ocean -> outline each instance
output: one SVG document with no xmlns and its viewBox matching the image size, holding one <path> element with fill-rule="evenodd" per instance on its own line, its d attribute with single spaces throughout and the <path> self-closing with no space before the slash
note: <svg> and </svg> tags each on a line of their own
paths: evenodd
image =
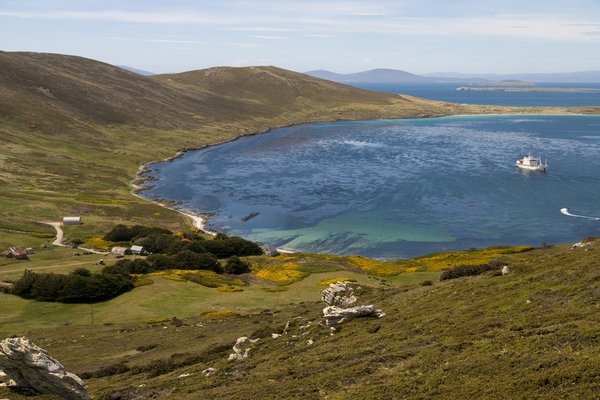
<svg viewBox="0 0 600 400">
<path fill-rule="evenodd" d="M 427 84 L 400 84 L 378 83 L 353 84 L 352 85 L 365 89 L 398 94 L 405 94 L 435 100 L 446 101 L 458 103 L 511 106 L 562 106 L 567 107 L 600 105 L 600 92 L 509 92 L 457 91 L 456 87 L 469 86 L 469 84 L 453 83 Z M 535 87 L 574 88 L 587 88 L 600 89 L 600 83 L 537 83 Z"/>
<path fill-rule="evenodd" d="M 142 194 L 148 198 L 176 200 L 182 209 L 211 214 L 207 228 L 293 250 L 339 254 L 357 254 L 378 258 L 407 258 L 433 252 L 503 245 L 537 245 L 577 241 L 588 236 L 600 236 L 600 221 L 566 216 L 559 211 L 566 206 L 572 214 L 600 218 L 600 116 L 515 116 L 463 116 L 423 119 L 385 120 L 308 124 L 273 130 L 267 134 L 247 137 L 225 144 L 187 153 L 176 161 L 153 164 L 154 188 Z M 515 168 L 515 160 L 530 152 L 548 159 L 548 173 L 527 173 Z"/>
</svg>

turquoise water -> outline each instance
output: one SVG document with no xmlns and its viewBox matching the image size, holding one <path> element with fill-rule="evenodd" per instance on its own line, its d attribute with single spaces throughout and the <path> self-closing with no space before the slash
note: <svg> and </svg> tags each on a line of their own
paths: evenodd
<svg viewBox="0 0 600 400">
<path fill-rule="evenodd" d="M 500 245 L 555 243 L 579 240 L 587 236 L 600 235 L 600 222 L 561 215 L 560 208 L 567 207 L 575 214 L 600 217 L 600 116 L 475 116 L 411 120 L 385 120 L 310 124 L 273 130 L 267 134 L 243 138 L 227 144 L 188 153 L 173 162 L 155 164 L 151 173 L 157 180 L 153 189 L 144 193 L 148 198 L 178 200 L 181 208 L 212 214 L 208 228 L 294 250 L 361 255 L 383 258 L 411 257 L 437 251 Z M 525 173 L 514 168 L 515 160 L 530 152 L 548 158 L 549 173 Z M 241 219 L 253 213 L 260 213 L 245 222 Z"/>
</svg>

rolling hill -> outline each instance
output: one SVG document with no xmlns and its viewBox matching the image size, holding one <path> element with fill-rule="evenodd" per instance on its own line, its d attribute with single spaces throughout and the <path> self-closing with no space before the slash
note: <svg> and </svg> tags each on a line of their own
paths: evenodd
<svg viewBox="0 0 600 400">
<path fill-rule="evenodd" d="M 99 223 L 112 224 L 113 216 L 141 222 L 151 216 L 155 224 L 182 223 L 182 219 L 172 212 L 132 197 L 130 181 L 141 164 L 172 156 L 181 149 L 203 146 L 229 140 L 243 134 L 261 132 L 273 127 L 305 122 L 344 119 L 364 119 L 386 117 L 417 117 L 453 114 L 460 111 L 460 107 L 448 104 L 367 91 L 315 78 L 274 67 L 218 68 L 167 75 L 142 76 L 108 64 L 81 57 L 40 53 L 0 52 L 0 136 L 4 145 L 0 160 L 0 185 L 11 185 L 11 190 L 0 193 L 0 228 L 29 232 L 48 232 L 47 228 L 38 226 L 35 221 L 60 218 L 63 214 L 87 214 L 89 233 L 104 229 Z"/>
<path fill-rule="evenodd" d="M 0 229 L 17 231 L 50 233 L 47 227 L 39 226 L 36 221 L 55 220 L 64 215 L 86 215 L 86 234 L 101 232 L 118 218 L 126 221 L 176 225 L 184 222 L 175 213 L 131 196 L 131 180 L 140 166 L 151 161 L 173 156 L 179 150 L 200 147 L 230 140 L 241 135 L 262 132 L 270 128 L 309 122 L 355 119 L 429 117 L 470 113 L 537 112 L 598 113 L 596 108 L 565 109 L 515 108 L 460 105 L 364 90 L 271 66 L 238 68 L 221 67 L 175 74 L 143 76 L 112 65 L 80 57 L 46 53 L 0 52 L 0 132 L 3 148 L 0 158 L 0 184 L 11 189 L 0 193 Z M 394 72 L 380 71 L 382 76 Z"/>
</svg>

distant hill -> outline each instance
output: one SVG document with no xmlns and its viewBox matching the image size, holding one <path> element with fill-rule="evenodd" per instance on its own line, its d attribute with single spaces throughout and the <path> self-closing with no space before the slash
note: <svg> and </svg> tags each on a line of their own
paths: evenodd
<svg viewBox="0 0 600 400">
<path fill-rule="evenodd" d="M 494 82 L 509 81 L 519 81 L 545 83 L 600 83 L 600 71 L 589 71 L 566 73 L 534 73 L 512 74 L 502 74 L 484 73 L 480 74 L 453 72 L 441 72 L 419 75 L 401 70 L 389 69 L 372 69 L 374 70 L 345 74 L 341 74 L 325 70 L 317 70 L 305 72 L 306 74 L 323 79 L 343 83 L 425 83 L 463 83 L 482 84 L 487 85 L 490 81 Z"/>
<path fill-rule="evenodd" d="M 118 65 L 118 67 L 140 75 L 147 76 L 156 75 L 155 73 L 143 70 L 128 66 L 122 65 Z"/>
<path fill-rule="evenodd" d="M 433 82 L 434 79 L 424 77 L 400 70 L 388 69 L 374 69 L 372 70 L 348 74 L 340 74 L 325 70 L 319 70 L 306 72 L 306 74 L 312 76 L 337 82 L 360 83 L 420 83 Z"/>
<path fill-rule="evenodd" d="M 527 82 L 519 80 L 500 80 L 502 81 L 488 82 L 478 84 L 478 86 L 495 87 L 531 87 L 535 86 L 535 84 L 531 82 Z"/>
</svg>

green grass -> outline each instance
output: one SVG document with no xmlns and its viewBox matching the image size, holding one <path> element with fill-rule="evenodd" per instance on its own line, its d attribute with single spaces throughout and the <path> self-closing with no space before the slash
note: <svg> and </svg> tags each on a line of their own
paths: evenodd
<svg viewBox="0 0 600 400">
<path fill-rule="evenodd" d="M 553 398 L 578 399 L 595 398 L 600 380 L 600 322 L 597 311 L 600 276 L 597 267 L 600 257 L 600 242 L 595 242 L 585 250 L 561 246 L 531 251 L 526 259 L 516 257 L 509 260 L 511 273 L 505 277 L 486 274 L 421 286 L 419 281 L 434 278 L 436 273 L 406 273 L 390 278 L 370 278 L 362 274 L 350 274 L 360 282 L 359 303 L 374 303 L 387 314 L 381 319 L 358 319 L 342 324 L 334 335 L 322 323 L 319 281 L 342 276 L 340 271 L 317 273 L 288 286 L 285 292 L 267 293 L 258 285 L 239 293 L 223 293 L 211 300 L 211 290 L 194 284 L 162 280 L 113 300 L 117 314 L 102 305 L 94 306 L 96 325 L 89 325 L 90 306 L 75 306 L 68 314 L 78 314 L 79 324 L 64 326 L 64 306 L 27 302 L 30 322 L 22 322 L 18 333 L 26 333 L 76 373 L 90 372 L 121 362 L 129 367 L 153 371 L 157 376 L 133 372 L 86 380 L 92 395 L 98 399 L 130 387 L 146 398 L 168 390 L 168 399 L 194 399 L 199 397 L 260 399 L 272 397 L 274 384 L 279 398 L 366 398 L 448 399 L 452 398 L 539 399 Z M 227 357 L 236 339 L 244 335 L 259 339 L 244 361 L 229 362 Z M 134 318 L 142 315 L 165 320 L 156 324 L 120 323 L 129 307 Z M 241 315 L 224 318 L 208 319 L 200 314 L 214 311 L 234 311 Z M 168 305 L 168 295 L 175 286 L 182 295 L 178 302 Z M 380 281 L 400 280 L 410 277 L 406 285 L 386 287 Z M 281 333 L 288 320 L 291 328 L 286 336 L 272 340 L 270 333 Z M 217 375 L 204 378 L 200 372 L 208 367 L 217 368 Z M 19 400 L 23 398 L 0 389 L 0 395 Z M 175 316 L 183 321 L 180 327 L 170 322 Z M 191 373 L 190 378 L 177 378 L 183 373 Z M 21 307 L 13 301 L 8 309 Z M 48 320 L 57 325 L 43 325 Z M 149 351 L 135 350 L 149 346 Z M 146 313 L 150 308 L 160 312 Z M 133 308 L 132 301 L 141 303 Z"/>
</svg>

